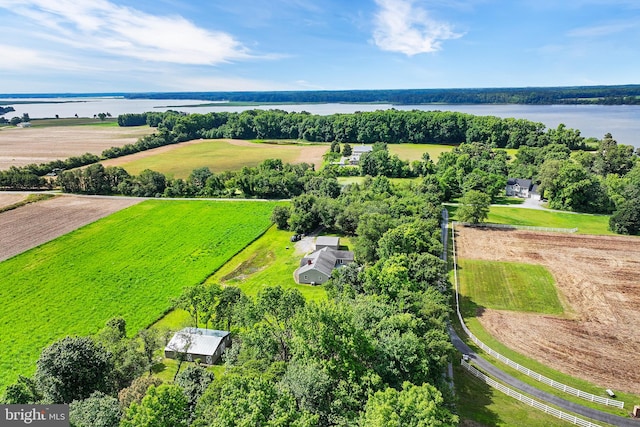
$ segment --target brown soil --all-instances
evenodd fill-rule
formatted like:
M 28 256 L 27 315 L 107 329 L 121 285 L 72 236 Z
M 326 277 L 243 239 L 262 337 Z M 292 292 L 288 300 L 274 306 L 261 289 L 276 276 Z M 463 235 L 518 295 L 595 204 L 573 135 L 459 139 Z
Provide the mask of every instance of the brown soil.
M 43 163 L 59 159 L 64 159 L 86 153 L 99 154 L 104 150 L 111 147 L 134 143 L 142 136 L 152 133 L 154 129 L 147 127 L 130 127 L 126 128 L 114 127 L 88 126 L 68 126 L 37 128 L 23 128 L 9 127 L 0 129 L 0 170 L 7 169 L 11 166 L 22 166 L 33 163 Z
M 455 229 L 459 258 L 485 260 L 525 262 L 543 265 L 554 275 L 561 300 L 567 307 L 567 316 L 561 317 L 484 309 L 478 319 L 486 330 L 513 350 L 531 357 L 561 372 L 590 381 L 603 387 L 640 394 L 640 336 L 637 331 L 640 324 L 640 238 L 616 236 L 594 236 L 522 231 L 487 230 L 461 227 Z
M 26 194 L 20 193 L 0 193 L 0 208 L 2 208 L 6 206 L 12 205 L 19 202 L 23 200 L 27 197 Z
M 65 234 L 117 211 L 138 203 L 142 199 L 127 198 L 87 197 L 73 196 L 60 196 L 48 200 L 26 205 L 0 214 L 0 261 L 6 259 Z

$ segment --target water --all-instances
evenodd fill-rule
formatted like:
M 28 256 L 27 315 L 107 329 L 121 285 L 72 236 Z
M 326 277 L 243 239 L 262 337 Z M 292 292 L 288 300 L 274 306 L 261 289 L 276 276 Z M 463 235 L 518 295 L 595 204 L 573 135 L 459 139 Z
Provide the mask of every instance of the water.
M 611 133 L 619 143 L 640 147 L 640 105 L 607 106 L 603 105 L 458 105 L 444 104 L 440 105 L 396 106 L 389 104 L 304 104 L 249 106 L 228 106 L 223 103 L 213 106 L 197 107 L 207 101 L 197 100 L 161 100 L 127 99 L 114 97 L 94 98 L 64 98 L 20 99 L 19 101 L 32 101 L 40 103 L 24 104 L 11 104 L 11 99 L 3 99 L 1 105 L 11 105 L 17 111 L 5 114 L 6 119 L 26 113 L 32 118 L 67 117 L 91 117 L 103 112 L 115 116 L 126 113 L 138 113 L 171 109 L 193 113 L 218 112 L 222 111 L 239 112 L 249 109 L 279 109 L 292 112 L 306 111 L 314 114 L 325 115 L 337 113 L 353 113 L 357 111 L 372 111 L 393 108 L 400 110 L 431 110 L 454 111 L 478 115 L 490 115 L 505 118 L 509 117 L 520 118 L 543 123 L 548 128 L 554 128 L 563 123 L 570 128 L 579 129 L 584 137 L 602 138 L 605 133 Z

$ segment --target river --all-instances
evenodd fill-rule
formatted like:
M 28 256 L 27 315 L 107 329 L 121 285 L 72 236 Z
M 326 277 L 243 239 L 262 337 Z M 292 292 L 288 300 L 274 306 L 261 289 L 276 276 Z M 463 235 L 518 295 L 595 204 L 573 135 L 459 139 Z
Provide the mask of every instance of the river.
M 602 138 L 605 133 L 611 133 L 619 143 L 640 147 L 640 105 L 620 105 L 616 106 L 596 105 L 464 105 L 451 104 L 431 105 L 350 104 L 288 104 L 253 106 L 230 106 L 223 103 L 212 106 L 198 106 L 207 102 L 200 100 L 162 100 L 128 99 L 116 97 L 80 97 L 78 98 L 57 98 L 1 99 L 0 105 L 11 105 L 17 111 L 5 114 L 6 119 L 26 113 L 32 118 L 67 117 L 90 117 L 103 112 L 115 116 L 126 113 L 140 113 L 150 111 L 164 111 L 170 109 L 195 113 L 201 113 L 227 111 L 238 112 L 250 109 L 279 109 L 292 112 L 306 111 L 314 114 L 327 115 L 337 113 L 352 113 L 358 111 L 371 111 L 393 108 L 400 110 L 431 110 L 454 111 L 478 115 L 490 115 L 505 118 L 509 117 L 520 118 L 543 123 L 548 128 L 555 128 L 560 122 L 570 128 L 579 129 L 584 137 Z M 16 101 L 33 103 L 11 103 Z

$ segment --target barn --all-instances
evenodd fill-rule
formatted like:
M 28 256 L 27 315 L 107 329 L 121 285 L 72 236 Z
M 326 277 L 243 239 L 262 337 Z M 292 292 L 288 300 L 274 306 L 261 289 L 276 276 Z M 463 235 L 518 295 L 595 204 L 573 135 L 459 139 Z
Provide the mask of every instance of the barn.
M 176 333 L 169 342 L 165 348 L 165 358 L 176 359 L 180 353 L 187 355 L 185 360 L 190 361 L 200 360 L 201 363 L 211 365 L 219 361 L 226 348 L 230 347 L 231 343 L 231 339 L 230 332 L 224 331 L 200 328 L 184 328 Z

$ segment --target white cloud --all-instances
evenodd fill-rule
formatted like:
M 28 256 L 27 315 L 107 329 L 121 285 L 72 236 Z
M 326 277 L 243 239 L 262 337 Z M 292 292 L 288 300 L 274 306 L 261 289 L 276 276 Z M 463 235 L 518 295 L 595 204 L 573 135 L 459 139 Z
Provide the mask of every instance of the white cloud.
M 117 5 L 106 0 L 0 0 L 0 7 L 6 8 L 40 26 L 43 30 L 38 36 L 79 49 L 148 61 L 200 65 L 213 65 L 251 56 L 247 48 L 230 34 L 201 28 L 181 16 L 156 16 L 131 8 Z
M 383 50 L 403 53 L 410 56 L 422 53 L 428 53 L 437 51 L 441 49 L 441 42 L 445 40 L 459 38 L 462 34 L 454 32 L 450 25 L 444 22 L 439 22 L 431 18 L 426 10 L 414 4 L 415 0 L 375 0 L 380 8 L 375 17 L 375 26 L 373 35 L 375 44 Z

